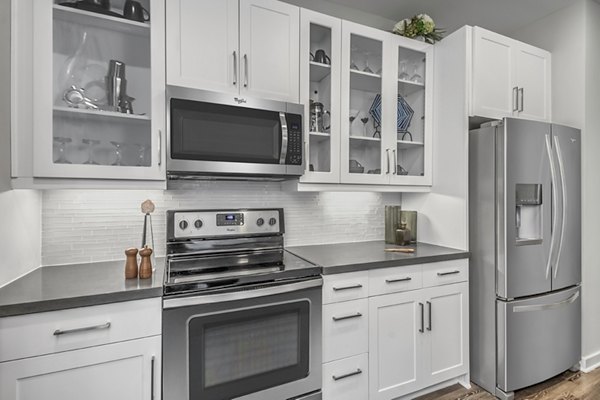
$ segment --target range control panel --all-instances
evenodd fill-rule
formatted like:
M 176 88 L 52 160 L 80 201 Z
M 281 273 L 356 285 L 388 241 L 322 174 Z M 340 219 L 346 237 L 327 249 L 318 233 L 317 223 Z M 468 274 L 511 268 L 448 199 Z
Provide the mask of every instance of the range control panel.
M 283 224 L 283 209 L 249 209 L 247 210 L 222 210 L 216 211 L 195 210 L 167 211 L 168 240 L 179 239 L 258 234 L 271 234 L 284 233 Z

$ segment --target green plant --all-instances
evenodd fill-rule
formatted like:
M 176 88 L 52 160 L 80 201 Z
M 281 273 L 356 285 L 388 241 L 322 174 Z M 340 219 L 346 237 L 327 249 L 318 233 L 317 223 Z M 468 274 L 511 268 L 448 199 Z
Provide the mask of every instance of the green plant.
M 410 38 L 423 37 L 426 42 L 431 44 L 442 39 L 444 31 L 436 28 L 434 21 L 428 14 L 418 14 L 409 19 L 405 19 L 398 22 L 394 27 L 392 32 L 396 34 Z

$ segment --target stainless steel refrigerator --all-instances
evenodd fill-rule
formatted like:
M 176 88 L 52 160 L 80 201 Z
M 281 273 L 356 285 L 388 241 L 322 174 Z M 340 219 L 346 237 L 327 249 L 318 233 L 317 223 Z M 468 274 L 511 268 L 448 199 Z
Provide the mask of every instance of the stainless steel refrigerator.
M 581 351 L 581 225 L 580 130 L 558 125 L 511 118 L 469 132 L 469 229 L 471 258 L 470 267 L 470 352 L 472 381 L 503 400 L 513 398 L 514 391 L 543 381 L 579 364 Z

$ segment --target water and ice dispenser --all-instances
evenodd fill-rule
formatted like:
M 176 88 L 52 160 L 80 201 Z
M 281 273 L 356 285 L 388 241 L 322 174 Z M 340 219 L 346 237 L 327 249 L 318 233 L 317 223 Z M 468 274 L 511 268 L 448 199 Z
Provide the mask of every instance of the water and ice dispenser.
M 532 244 L 541 242 L 542 238 L 542 184 L 516 184 L 516 214 L 516 239 L 518 244 Z

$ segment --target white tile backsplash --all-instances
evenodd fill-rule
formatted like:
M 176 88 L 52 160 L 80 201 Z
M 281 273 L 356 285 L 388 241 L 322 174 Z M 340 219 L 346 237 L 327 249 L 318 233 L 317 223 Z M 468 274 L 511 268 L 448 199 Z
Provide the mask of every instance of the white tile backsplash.
M 48 190 L 43 192 L 42 213 L 42 264 L 46 265 L 124 259 L 124 250 L 128 247 L 140 247 L 143 221 L 140 205 L 145 199 L 151 199 L 156 205 L 156 210 L 152 216 L 157 255 L 163 255 L 165 246 L 165 211 L 171 209 L 198 209 L 284 207 L 286 229 L 285 238 L 286 246 L 384 239 L 384 204 L 400 204 L 401 195 L 397 193 L 338 193 L 328 192 L 314 193 L 283 191 L 279 183 L 203 182 L 188 182 L 183 190 L 153 191 Z

